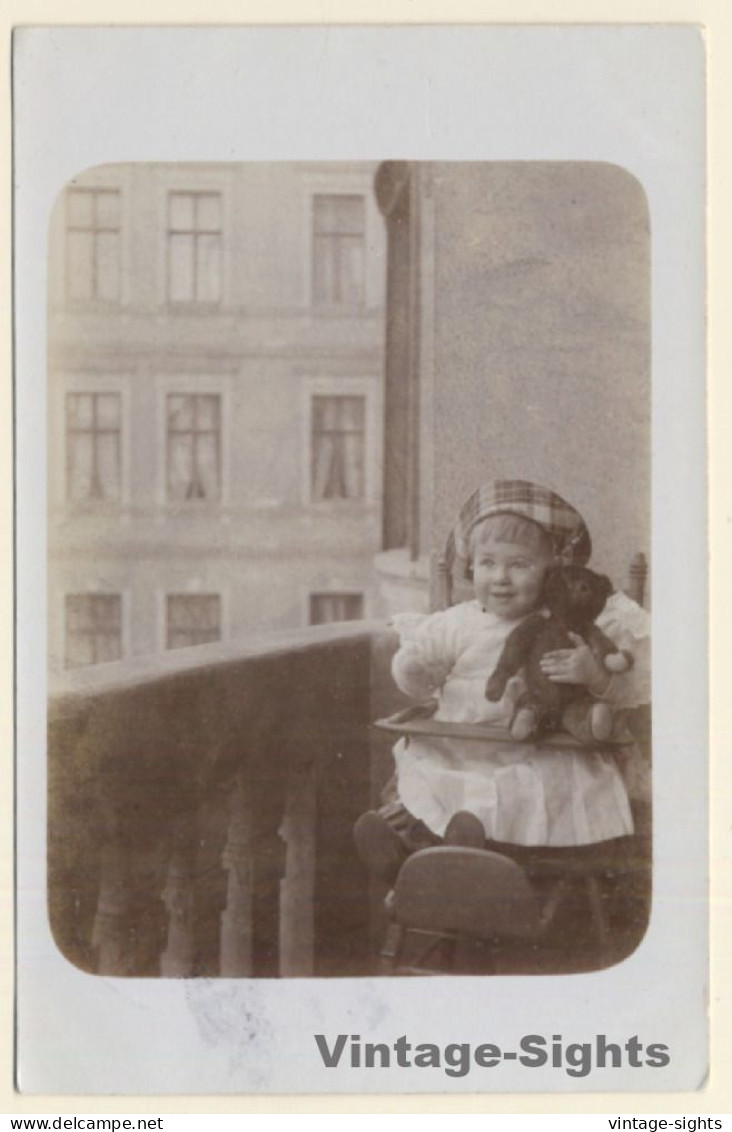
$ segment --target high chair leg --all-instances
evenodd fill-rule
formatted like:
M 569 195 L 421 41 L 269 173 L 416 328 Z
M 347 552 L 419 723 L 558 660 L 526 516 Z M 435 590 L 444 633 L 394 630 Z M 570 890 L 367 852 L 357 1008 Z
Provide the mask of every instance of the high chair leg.
M 379 974 L 389 975 L 393 974 L 397 961 L 404 933 L 403 927 L 392 921 L 388 927 L 384 943 L 381 949 L 379 957 Z
M 541 922 L 544 929 L 547 929 L 551 924 L 563 900 L 569 886 L 569 879 L 566 877 L 561 877 L 552 886 L 548 895 L 544 899 L 542 903 L 541 916 Z
M 604 912 L 601 885 L 597 877 L 593 876 L 587 876 L 585 882 L 587 896 L 600 957 L 604 957 L 608 939 L 608 930 Z

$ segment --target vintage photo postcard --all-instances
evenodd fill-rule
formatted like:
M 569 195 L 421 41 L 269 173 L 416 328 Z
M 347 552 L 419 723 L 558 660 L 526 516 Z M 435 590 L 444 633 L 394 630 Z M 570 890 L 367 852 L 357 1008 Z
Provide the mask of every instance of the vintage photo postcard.
M 560 28 L 23 29 L 15 35 L 18 571 L 18 1086 L 29 1093 L 666 1092 L 701 1089 L 707 1070 L 707 833 L 704 356 L 704 53 L 695 27 Z M 196 94 L 216 74 L 210 102 Z

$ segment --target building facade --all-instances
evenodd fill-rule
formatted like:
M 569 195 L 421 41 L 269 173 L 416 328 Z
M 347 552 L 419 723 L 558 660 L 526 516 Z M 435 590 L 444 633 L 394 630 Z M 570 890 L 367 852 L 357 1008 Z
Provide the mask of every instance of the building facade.
M 373 559 L 382 544 L 383 369 L 386 254 L 385 225 L 373 193 L 374 163 L 118 165 L 89 170 L 65 187 L 51 218 L 49 252 L 49 636 L 52 667 L 76 666 L 267 631 L 379 614 Z

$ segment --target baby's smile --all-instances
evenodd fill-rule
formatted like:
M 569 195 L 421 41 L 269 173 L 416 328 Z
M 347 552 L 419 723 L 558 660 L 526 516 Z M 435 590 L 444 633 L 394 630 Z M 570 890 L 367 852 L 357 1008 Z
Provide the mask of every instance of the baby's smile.
M 537 608 L 540 604 L 544 575 L 551 562 L 549 556 L 523 544 L 497 541 L 486 531 L 486 536 L 476 542 L 473 570 L 475 595 L 485 610 L 507 620 L 519 619 Z

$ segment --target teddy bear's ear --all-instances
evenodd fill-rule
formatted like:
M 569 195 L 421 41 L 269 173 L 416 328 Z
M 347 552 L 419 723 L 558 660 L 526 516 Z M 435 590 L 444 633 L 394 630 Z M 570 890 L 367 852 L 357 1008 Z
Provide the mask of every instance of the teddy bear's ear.
M 604 595 L 608 597 L 615 591 L 612 583 L 608 576 L 604 575 L 597 575 L 598 585 Z
M 544 578 L 542 591 L 544 601 L 550 604 L 561 599 L 565 592 L 565 581 L 566 567 L 554 566 L 547 571 Z
M 546 571 L 545 578 L 545 584 L 551 581 L 562 577 L 566 569 L 563 565 L 558 564 L 552 566 Z

